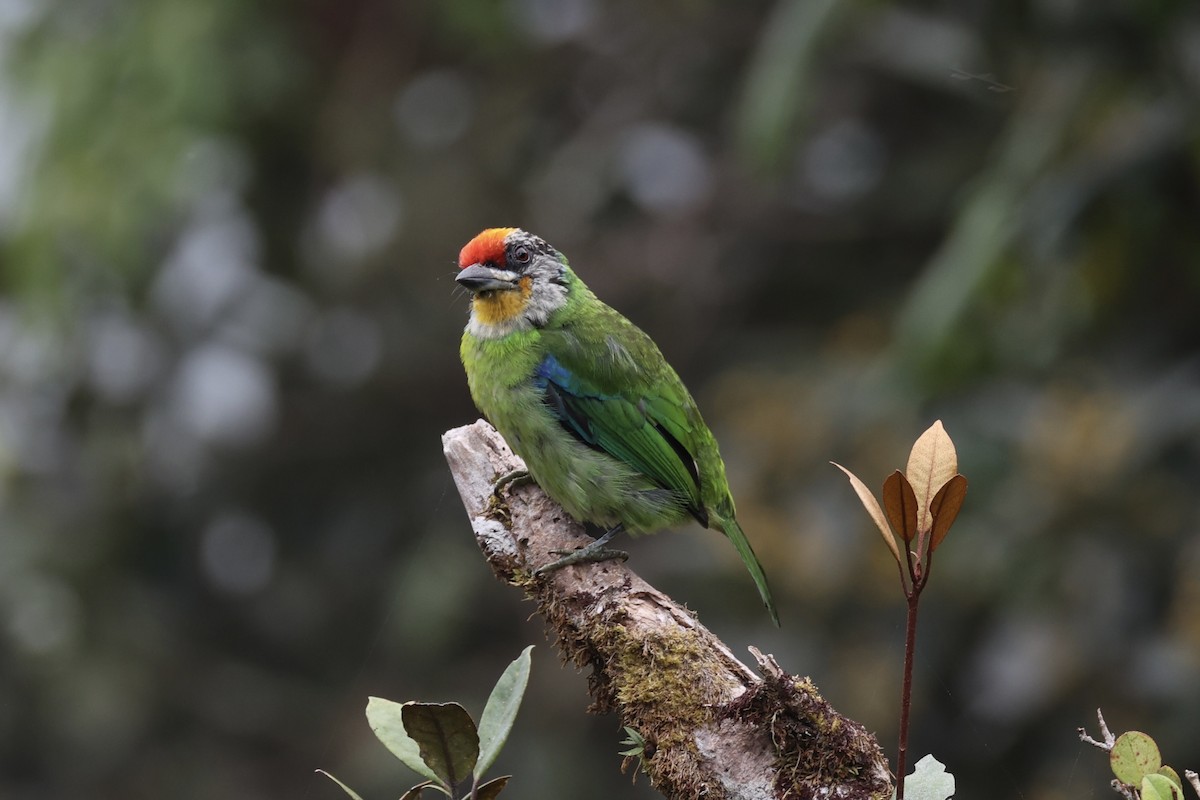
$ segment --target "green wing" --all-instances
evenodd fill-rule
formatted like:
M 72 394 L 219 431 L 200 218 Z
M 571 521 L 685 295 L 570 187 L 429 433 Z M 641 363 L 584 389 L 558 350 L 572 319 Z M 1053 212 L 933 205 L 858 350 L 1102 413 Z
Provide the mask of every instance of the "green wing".
M 564 338 L 568 347 L 552 347 L 534 372 L 546 403 L 564 428 L 583 443 L 623 461 L 661 487 L 683 497 L 691 514 L 707 526 L 708 517 L 701 498 L 701 481 L 694 449 L 694 403 L 652 342 L 623 318 L 618 318 L 627 328 L 617 329 L 641 334 L 629 342 L 642 352 L 636 354 L 607 334 L 592 348 L 583 347 L 575 335 Z M 587 358 L 582 354 L 589 349 L 598 356 Z
M 648 336 L 615 311 L 595 301 L 600 308 L 590 309 L 574 324 L 541 331 L 546 353 L 534 373 L 547 405 L 565 429 L 583 443 L 625 462 L 657 484 L 685 499 L 689 510 L 703 526 L 720 529 L 733 543 L 755 583 L 775 625 L 780 624 L 764 571 L 736 520 L 717 448 L 689 393 Z

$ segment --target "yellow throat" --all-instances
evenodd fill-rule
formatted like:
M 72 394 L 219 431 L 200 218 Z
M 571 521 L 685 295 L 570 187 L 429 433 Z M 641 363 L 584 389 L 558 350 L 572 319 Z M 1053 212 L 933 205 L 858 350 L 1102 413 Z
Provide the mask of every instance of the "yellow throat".
M 473 313 L 479 322 L 486 325 L 498 325 L 508 322 L 522 314 L 532 292 L 532 278 L 524 275 L 519 281 L 519 288 L 515 290 L 495 291 L 485 292 L 475 295 L 472 300 Z

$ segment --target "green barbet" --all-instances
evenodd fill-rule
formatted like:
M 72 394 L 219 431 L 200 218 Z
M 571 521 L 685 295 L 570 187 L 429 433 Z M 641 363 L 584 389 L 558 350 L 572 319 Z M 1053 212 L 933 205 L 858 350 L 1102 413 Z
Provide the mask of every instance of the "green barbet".
M 471 313 L 459 349 L 475 404 L 525 462 L 532 478 L 576 520 L 609 527 L 608 533 L 584 549 L 541 570 L 614 555 L 603 547 L 619 529 L 642 535 L 682 524 L 690 517 L 728 537 L 743 560 L 774 623 L 779 623 L 763 569 L 738 523 L 719 448 L 689 392 L 648 335 L 596 297 L 571 269 L 566 258 L 542 239 L 517 228 L 485 229 L 460 251 L 457 282 L 472 293 Z

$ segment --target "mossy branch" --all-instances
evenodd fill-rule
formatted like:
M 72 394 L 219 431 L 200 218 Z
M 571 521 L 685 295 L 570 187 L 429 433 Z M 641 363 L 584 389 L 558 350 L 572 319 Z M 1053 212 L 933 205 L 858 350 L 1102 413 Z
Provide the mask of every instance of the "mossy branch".
M 888 765 L 874 737 L 859 724 L 840 715 L 821 698 L 811 681 L 787 675 L 771 657 L 751 649 L 764 676 L 760 678 L 690 614 L 621 563 L 610 561 L 534 577 L 533 569 L 553 559 L 550 550 L 569 550 L 591 541 L 583 529 L 535 485 L 506 485 L 496 498 L 492 489 L 498 478 L 524 466 L 494 429 L 482 420 L 443 434 L 444 450 L 482 552 L 498 578 L 525 591 L 553 630 L 562 655 L 580 667 L 591 667 L 590 688 L 595 712 L 613 711 L 646 742 L 640 757 L 654 787 L 668 798 L 757 800 L 815 797 L 882 800 L 892 794 Z

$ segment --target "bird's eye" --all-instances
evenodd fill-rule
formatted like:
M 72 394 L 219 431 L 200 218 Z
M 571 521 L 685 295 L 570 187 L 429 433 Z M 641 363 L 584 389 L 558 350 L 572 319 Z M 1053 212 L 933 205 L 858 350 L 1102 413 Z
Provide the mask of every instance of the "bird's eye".
M 531 253 L 528 247 L 521 245 L 513 250 L 513 260 L 520 264 L 528 264 L 531 258 Z

